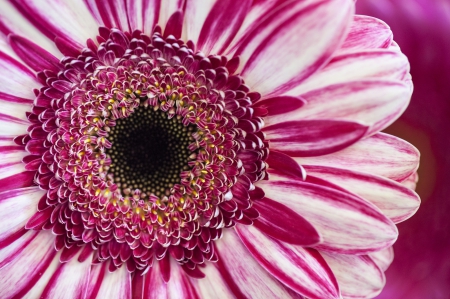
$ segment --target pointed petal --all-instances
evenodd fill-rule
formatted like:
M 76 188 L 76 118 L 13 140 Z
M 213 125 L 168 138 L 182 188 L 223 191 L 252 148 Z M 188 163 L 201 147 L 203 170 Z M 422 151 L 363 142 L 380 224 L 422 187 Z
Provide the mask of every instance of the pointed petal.
M 292 298 L 293 296 L 282 284 L 263 269 L 260 265 L 251 255 L 235 232 L 231 230 L 225 230 L 222 238 L 216 242 L 216 247 L 219 257 L 219 261 L 215 265 L 218 269 L 221 276 L 233 293 L 235 297 L 240 298 Z
M 158 21 L 158 25 L 161 27 L 163 32 L 170 17 L 177 11 L 183 11 L 185 1 L 181 0 L 161 0 L 160 3 L 160 7 Z
M 376 175 L 343 169 L 320 166 L 304 166 L 309 176 L 315 176 L 335 184 L 373 203 L 388 217 L 395 223 L 401 222 L 412 216 L 418 210 L 420 203 L 420 198 L 415 192 L 396 182 Z
M 126 1 L 114 0 L 97 1 L 95 0 L 84 0 L 85 5 L 98 24 L 102 25 L 108 28 L 118 28 L 123 31 L 130 31 L 128 24 L 128 17 L 126 11 Z M 97 29 L 98 25 L 92 28 Z
M 267 197 L 287 206 L 302 216 L 315 227 L 323 238 L 323 242 L 313 248 L 348 254 L 364 254 L 385 248 L 393 244 L 398 234 L 396 226 L 373 205 L 356 196 L 334 189 L 270 173 L 270 181 L 261 181 L 256 184 L 263 189 Z
M 279 96 L 277 97 L 267 98 L 260 101 L 254 104 L 254 107 L 258 107 L 266 109 L 268 114 L 266 115 L 272 116 L 287 113 L 295 110 L 305 105 L 305 101 L 299 97 L 285 96 Z
M 0 244 L 12 235 L 16 233 L 23 228 L 28 220 L 36 211 L 39 200 L 45 193 L 37 187 L 30 187 L 0 192 L 0 219 L 2 220 L 2 224 L 0 227 Z
M 264 233 L 273 238 L 291 244 L 305 246 L 317 245 L 322 240 L 317 230 L 304 218 L 286 206 L 277 202 L 267 198 L 264 198 L 253 202 L 253 207 L 256 208 L 260 215 L 254 222 L 254 226 Z
M 277 14 L 275 13 L 265 19 L 264 23 L 255 29 L 255 33 L 249 36 L 235 54 L 240 55 L 244 64 L 242 74 L 249 86 L 263 95 L 271 94 L 278 95 L 303 81 L 325 63 L 343 40 L 346 29 L 350 22 L 354 6 L 353 2 L 348 0 L 333 0 L 329 1 L 308 1 L 306 5 L 302 2 L 291 3 Z
M 0 269 L 0 284 L 3 288 L 0 288 L 0 298 L 13 298 L 11 297 L 21 298 L 34 286 L 51 263 L 55 256 L 56 252 L 53 247 L 54 236 L 50 232 L 46 231 L 34 232 L 30 231 L 10 246 L 13 246 L 17 242 L 24 244 L 12 252 L 7 264 Z M 0 252 L 0 263 L 9 257 L 3 254 L 3 250 L 8 250 L 8 246 Z M 23 239 L 28 239 L 28 242 L 22 242 Z
M 370 258 L 379 266 L 382 271 L 386 271 L 387 270 L 394 259 L 394 252 L 393 247 L 388 247 L 388 248 L 369 254 Z
M 80 263 L 76 258 L 67 263 L 60 263 L 58 267 L 51 277 L 41 295 L 41 298 L 63 299 L 70 298 L 83 298 L 86 296 L 90 273 L 92 257 Z
M 326 253 L 320 253 L 333 271 L 338 281 L 343 298 L 367 299 L 376 297 L 381 291 L 385 283 L 385 278 L 384 274 L 374 262 L 367 256 L 345 255 Z
M 305 181 L 306 177 L 306 172 L 303 167 L 296 162 L 293 158 L 285 154 L 274 150 L 270 150 L 269 155 L 266 161 L 265 161 L 271 169 L 272 168 L 286 175 L 296 177 Z
M 368 138 L 361 140 L 353 145 L 341 151 L 328 155 L 318 157 L 294 158 L 300 165 L 320 165 L 346 169 L 379 175 L 398 181 L 402 181 L 415 172 L 418 167 L 420 154 L 416 148 L 405 141 L 394 136 L 382 133 L 378 133 Z
M 85 5 L 83 1 L 44 1 L 34 0 L 30 1 L 26 0 L 11 0 L 12 4 L 20 11 L 25 18 L 51 40 L 55 40 L 55 36 L 67 41 L 72 46 L 81 49 L 85 44 L 87 39 L 95 37 L 97 24 Z
M 313 250 L 307 250 L 300 246 L 293 246 L 270 238 L 264 235 L 252 226 L 236 225 L 236 231 L 244 244 L 258 262 L 272 275 L 295 291 L 307 297 L 312 299 L 339 298 L 339 288 L 332 272 L 325 262 L 317 252 Z
M 363 137 L 367 131 L 367 127 L 358 123 L 354 122 L 334 120 L 302 120 L 298 121 L 292 121 L 282 122 L 264 127 L 263 132 L 267 135 L 266 140 L 270 141 L 270 148 L 287 154 L 293 157 L 303 157 L 323 155 L 338 151 L 345 148 L 354 143 Z
M 17 35 L 9 35 L 9 42 L 11 46 L 15 52 L 29 67 L 36 71 L 42 71 L 47 69 L 56 72 L 58 72 L 62 67 L 57 58 L 42 48 L 27 39 Z
M 137 29 L 142 31 L 146 34 L 150 34 L 158 21 L 161 2 L 161 0 L 138 0 L 134 1 L 126 1 L 128 19 L 132 31 Z
M 398 81 L 384 80 L 375 79 L 369 80 L 364 80 L 341 83 L 324 87 L 301 95 L 307 102 L 307 105 L 295 111 L 283 115 L 264 118 L 267 125 L 291 120 L 322 119 L 336 119 L 360 122 L 370 126 L 367 135 L 375 133 L 385 128 L 400 116 L 405 109 L 409 102 L 411 94 L 410 88 L 402 82 Z
M 367 49 L 388 48 L 391 44 L 393 35 L 388 25 L 380 20 L 369 16 L 359 15 L 355 15 L 353 21 L 350 26 L 350 30 L 344 42 L 339 51 L 341 52 L 348 51 L 354 51 Z
M 220 0 L 215 2 L 205 20 L 198 37 L 198 44 L 197 42 L 198 49 L 207 54 L 211 53 L 220 54 L 224 52 L 238 31 L 250 7 L 252 1 L 248 0 L 239 1 L 229 0 Z M 199 6 L 197 2 L 195 6 Z
M 364 79 L 375 78 L 394 80 L 402 80 L 407 72 L 409 72 L 409 64 L 405 55 L 398 51 L 381 49 L 379 50 L 367 50 L 342 54 L 334 57 L 327 65 L 304 82 L 288 92 L 288 94 L 297 95 L 303 94 L 309 91 L 325 87 L 330 85 Z

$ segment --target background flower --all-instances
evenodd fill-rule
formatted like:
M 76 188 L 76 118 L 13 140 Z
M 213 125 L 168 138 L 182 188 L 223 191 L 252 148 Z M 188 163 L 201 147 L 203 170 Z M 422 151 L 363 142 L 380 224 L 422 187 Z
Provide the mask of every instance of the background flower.
M 405 298 L 418 299 L 427 298 L 436 299 L 447 298 L 450 293 L 450 222 L 448 216 L 450 212 L 450 140 L 448 130 L 450 123 L 450 0 L 359 0 L 357 4 L 357 12 L 374 16 L 388 22 L 398 43 L 409 59 L 414 85 L 414 91 L 410 106 L 398 121 L 388 128 L 388 132 L 398 135 L 416 145 L 421 152 L 421 165 L 419 169 L 419 179 L 417 190 L 423 200 L 420 210 L 410 221 L 399 225 L 400 236 L 395 246 L 395 260 L 386 273 L 387 277 L 386 287 L 378 298 Z

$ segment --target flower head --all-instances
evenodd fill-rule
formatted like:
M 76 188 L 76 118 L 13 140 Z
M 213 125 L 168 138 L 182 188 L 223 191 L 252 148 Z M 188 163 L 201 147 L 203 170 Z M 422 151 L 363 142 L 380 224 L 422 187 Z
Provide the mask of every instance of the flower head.
M 0 28 L 8 37 L 0 57 L 1 100 L 0 136 L 2 143 L 0 210 L 5 227 L 0 234 L 2 284 L 14 285 L 0 290 L 1 297 L 63 297 L 67 293 L 99 298 L 196 297 L 246 297 L 371 298 L 381 290 L 397 232 L 395 224 L 412 216 L 420 201 L 415 193 L 400 184 L 414 176 L 418 163 L 418 151 L 404 141 L 378 132 L 394 121 L 405 109 L 412 91 L 407 61 L 393 41 L 389 28 L 379 20 L 354 14 L 353 0 L 312 1 L 206 1 L 201 5 L 195 1 L 78 2 L 52 5 L 51 1 L 5 3 Z M 42 41 L 30 38 L 37 30 Z

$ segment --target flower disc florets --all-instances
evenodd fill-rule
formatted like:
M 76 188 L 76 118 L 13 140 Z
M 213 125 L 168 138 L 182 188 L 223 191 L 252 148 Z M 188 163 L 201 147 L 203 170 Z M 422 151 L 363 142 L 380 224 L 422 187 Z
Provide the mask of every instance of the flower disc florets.
M 252 198 L 262 197 L 262 190 L 255 190 L 253 183 L 266 177 L 265 162 L 268 151 L 262 132 L 264 109 L 252 107 L 252 103 L 260 98 L 259 93 L 251 93 L 240 76 L 234 74 L 239 63 L 236 58 L 229 61 L 224 56 L 206 55 L 195 51 L 192 43 L 185 43 L 171 36 L 163 36 L 158 26 L 150 38 L 137 30 L 130 34 L 114 29 L 100 28 L 99 47 L 90 39 L 80 56 L 61 59 L 66 69 L 58 74 L 48 71 L 40 72 L 39 77 L 44 85 L 38 93 L 32 112 L 27 116 L 32 123 L 28 134 L 15 140 L 25 145 L 30 154 L 25 160 L 28 169 L 36 170 L 35 182 L 48 191 L 39 204 L 39 208 L 48 220 L 39 228 L 50 229 L 57 235 L 55 247 L 70 253 L 89 243 L 85 250 L 96 249 L 96 261 L 101 262 L 111 258 L 110 271 L 126 263 L 129 271 L 146 270 L 154 258 L 163 260 L 169 253 L 190 272 L 206 260 L 217 260 L 213 240 L 220 238 L 222 228 L 231 227 L 237 222 L 251 224 L 259 215 L 252 207 Z

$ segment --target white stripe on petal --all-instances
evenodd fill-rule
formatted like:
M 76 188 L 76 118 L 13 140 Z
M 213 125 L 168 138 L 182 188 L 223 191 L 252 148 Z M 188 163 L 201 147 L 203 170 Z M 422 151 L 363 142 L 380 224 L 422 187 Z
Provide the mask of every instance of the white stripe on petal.
M 187 40 L 192 40 L 197 46 L 198 39 L 204 23 L 206 19 L 217 0 L 203 0 L 199 6 L 198 1 L 192 0 L 188 0 L 186 6 L 185 17 L 183 29 Z
M 315 176 L 335 184 L 373 203 L 388 217 L 395 223 L 401 222 L 412 216 L 418 210 L 420 203 L 420 198 L 415 192 L 397 182 L 378 176 L 372 174 L 343 169 L 319 166 L 304 166 L 308 176 Z
M 92 16 L 93 16 L 97 23 L 102 25 L 108 28 L 112 28 L 114 27 L 124 31 L 129 31 L 128 21 L 128 17 L 126 13 L 126 6 L 125 1 L 117 0 L 106 0 L 102 1 L 90 0 L 84 0 L 85 5 Z M 95 29 L 93 33 L 96 34 L 96 30 L 98 29 L 98 24 L 92 29 Z
M 0 193 L 0 217 L 2 224 L 0 227 L 0 241 L 4 240 L 7 237 L 23 228 L 28 220 L 37 210 L 37 206 L 39 199 L 46 193 L 37 187 L 29 187 L 20 189 L 5 191 Z
M 0 270 L 0 298 L 9 298 L 13 297 L 22 298 L 36 283 L 52 262 L 56 254 L 53 244 L 55 236 L 48 231 L 42 231 L 38 232 L 30 231 L 14 243 L 19 242 L 26 238 L 30 239 L 30 236 L 35 235 L 30 242 L 23 242 L 24 244 L 14 252 L 12 253 L 13 259 L 2 268 Z M 0 251 L 0 259 L 5 258 Z
M 87 287 L 90 275 L 92 256 L 81 263 L 75 257 L 67 263 L 60 263 L 44 289 L 41 295 L 43 298 L 62 299 L 72 299 L 84 298 L 87 293 Z M 112 297 L 104 297 L 107 298 L 114 298 Z
M 370 258 L 379 266 L 382 271 L 386 271 L 387 270 L 394 259 L 394 252 L 393 247 L 388 247 L 388 248 L 369 254 Z
M 256 185 L 264 190 L 266 197 L 279 202 L 289 207 L 303 217 L 314 226 L 323 238 L 323 242 L 318 245 L 311 247 L 340 253 L 353 254 L 365 254 L 385 248 L 393 244 L 398 234 L 396 226 L 373 205 L 356 196 L 335 189 L 306 182 L 296 178 L 281 176 L 270 173 L 270 181 L 259 181 Z
M 402 82 L 387 80 L 366 79 L 365 80 L 346 82 L 328 86 L 300 95 L 307 101 L 306 105 L 295 111 L 282 115 L 264 118 L 267 125 L 290 120 L 307 119 L 336 119 L 361 122 L 371 127 L 366 134 L 372 134 L 383 129 L 397 119 L 406 108 L 410 100 L 411 92 L 409 86 Z
M 250 87 L 264 95 L 278 95 L 283 91 L 291 89 L 311 75 L 327 61 L 343 40 L 346 29 L 350 22 L 354 7 L 354 3 L 349 0 L 331 0 L 329 1 L 307 1 L 309 5 L 304 6 L 304 2 L 292 3 L 286 7 L 281 15 L 282 24 L 278 26 L 277 21 L 269 20 L 270 25 L 266 24 L 261 25 L 258 31 L 252 34 L 252 38 L 243 43 L 242 48 L 235 52 L 242 57 L 243 65 L 242 75 Z M 284 15 L 290 15 L 287 19 Z
M 23 157 L 25 157 L 28 153 L 21 147 L 16 145 L 14 146 L 0 146 L 0 179 L 25 171 L 25 165 L 22 161 Z M 10 123 L 10 127 L 13 127 Z M 1 120 L 0 123 L 1 125 Z
M 372 259 L 368 256 L 346 255 L 335 254 L 320 252 L 332 270 L 336 277 L 340 286 L 342 295 L 344 299 L 366 299 L 373 298 L 380 293 L 385 283 L 385 278 L 384 274 Z
M 128 19 L 130 23 L 131 30 L 140 30 L 146 34 L 150 35 L 159 17 L 159 13 L 160 5 L 161 0 L 135 0 L 133 1 L 127 1 L 126 3 Z
M 112 273 L 106 270 L 102 279 L 101 285 L 98 291 L 96 298 L 124 299 L 131 298 L 131 292 L 132 294 L 131 285 L 131 274 L 127 270 L 125 265 L 121 265 L 123 266 L 112 272 Z
M 283 242 L 277 241 L 265 235 L 253 226 L 236 225 L 236 230 L 239 236 L 247 248 L 258 262 L 270 273 L 276 278 L 297 292 L 311 299 L 340 298 L 339 293 L 339 288 L 332 272 L 318 253 L 313 250 L 308 250 L 300 246 L 294 246 Z
M 191 282 L 196 290 L 197 295 L 201 298 L 212 298 L 231 299 L 236 298 L 230 289 L 229 289 L 217 268 L 211 263 L 209 263 L 201 270 L 205 275 L 205 277 L 201 279 L 195 279 L 191 278 Z
M 2 83 L 0 86 L 0 99 L 12 101 L 16 98 L 26 99 L 30 99 L 30 105 L 35 97 L 32 89 L 35 88 L 40 84 L 36 81 L 35 74 L 21 63 L 7 55 L 0 52 L 0 75 L 2 79 Z M 20 103 L 24 102 L 23 100 L 17 99 Z
M 320 156 L 316 157 L 294 158 L 300 165 L 317 165 L 328 166 L 358 171 L 383 176 L 398 181 L 403 181 L 416 171 L 418 167 L 420 154 L 416 148 L 407 142 L 394 136 L 382 133 L 378 133 L 368 138 L 364 139 L 341 151 L 328 155 Z
M 286 93 L 297 96 L 304 93 L 331 85 L 346 82 L 370 78 L 376 78 L 397 80 L 401 81 L 409 70 L 409 64 L 405 55 L 397 51 L 389 50 L 380 49 L 376 50 L 367 50 L 343 54 L 335 57 L 322 69 L 310 77 L 304 82 Z
M 219 257 L 219 261 L 215 265 L 218 269 L 220 274 L 234 294 L 238 298 L 290 298 L 294 296 L 277 280 L 264 270 L 245 247 L 240 239 L 234 231 L 230 230 L 226 230 L 223 234 L 223 238 L 216 242 L 216 247 Z

